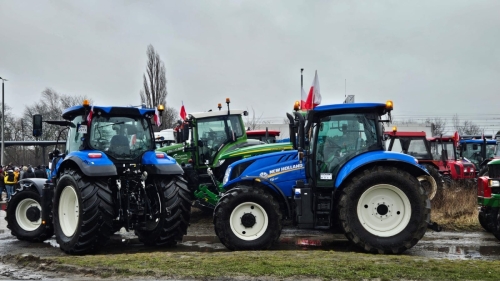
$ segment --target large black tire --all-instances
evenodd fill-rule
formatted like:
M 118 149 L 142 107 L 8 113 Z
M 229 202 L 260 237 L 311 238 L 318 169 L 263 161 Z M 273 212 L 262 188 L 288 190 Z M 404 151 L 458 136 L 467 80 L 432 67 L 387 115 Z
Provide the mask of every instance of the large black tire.
M 342 191 L 339 206 L 339 214 L 342 227 L 347 238 L 356 245 L 368 252 L 388 254 L 400 254 L 414 246 L 425 234 L 430 217 L 430 202 L 417 179 L 405 171 L 392 167 L 377 166 L 361 172 L 354 176 Z
M 436 182 L 437 186 L 437 191 L 438 193 L 442 192 L 443 186 L 443 179 L 439 171 L 435 166 L 428 164 L 424 164 L 425 168 L 428 170 L 429 174 L 433 177 Z
M 53 217 L 56 239 L 62 250 L 69 254 L 85 254 L 97 251 L 103 247 L 108 241 L 113 232 L 113 225 L 114 211 L 113 206 L 112 193 L 104 179 L 87 177 L 72 169 L 66 169 L 62 174 L 55 189 L 53 205 Z
M 478 219 L 480 224 L 483 228 L 485 230 L 488 232 L 491 232 L 493 226 L 491 218 L 491 208 L 490 210 L 481 208 L 478 213 Z
M 186 180 L 179 176 L 172 178 L 157 178 L 153 180 L 153 184 L 147 185 L 146 190 L 148 197 L 151 201 L 151 206 L 154 213 L 153 219 L 145 223 L 143 227 L 138 228 L 135 232 L 141 242 L 148 246 L 173 246 L 178 242 L 182 242 L 183 236 L 187 233 L 187 229 L 189 225 L 191 208 L 192 202 L 190 189 L 189 191 Z
M 491 220 L 487 220 L 488 224 L 488 228 L 490 229 L 492 234 L 499 240 L 500 240 L 500 212 L 498 207 L 496 208 L 491 208 L 491 212 L 489 213 Z
M 33 242 L 42 242 L 52 237 L 54 232 L 53 225 L 51 221 L 46 222 L 46 224 L 42 224 L 41 214 L 42 210 L 41 205 L 41 198 L 39 192 L 32 190 L 20 190 L 13 194 L 7 206 L 6 215 L 7 227 L 11 230 L 11 234 L 19 239 L 19 240 Z
M 273 196 L 259 188 L 254 188 L 245 186 L 241 186 L 230 190 L 219 200 L 214 212 L 214 223 L 215 231 L 222 244 L 231 250 L 262 250 L 269 249 L 274 242 L 278 240 L 281 233 L 282 225 L 282 215 L 278 203 L 274 200 Z

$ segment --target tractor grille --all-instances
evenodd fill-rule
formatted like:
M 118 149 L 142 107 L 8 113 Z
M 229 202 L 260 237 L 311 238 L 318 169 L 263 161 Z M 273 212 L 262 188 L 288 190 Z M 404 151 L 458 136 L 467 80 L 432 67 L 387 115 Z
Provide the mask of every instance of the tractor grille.
M 500 178 L 500 165 L 489 165 L 488 168 L 488 176 L 491 178 Z

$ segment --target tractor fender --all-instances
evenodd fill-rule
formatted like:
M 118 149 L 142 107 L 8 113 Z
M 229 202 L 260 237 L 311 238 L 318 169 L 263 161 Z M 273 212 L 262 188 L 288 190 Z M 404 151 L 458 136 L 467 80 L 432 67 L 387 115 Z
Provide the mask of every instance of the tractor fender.
M 47 181 L 47 179 L 43 178 L 26 178 L 28 179 L 23 179 L 18 182 L 21 190 L 37 190 L 41 197 L 42 193 L 42 190 L 44 186 L 44 185 Z
M 76 165 L 81 171 L 84 175 L 91 177 L 116 176 L 117 172 L 116 168 L 113 162 L 103 153 L 99 151 L 75 151 L 67 155 L 58 168 L 58 173 L 63 170 L 63 169 L 72 165 Z M 91 153 L 100 153 L 102 157 L 98 158 L 90 158 L 88 155 Z
M 335 187 L 338 188 L 352 174 L 368 166 L 376 164 L 389 165 L 401 168 L 416 177 L 423 176 L 430 176 L 429 172 L 423 166 L 419 165 L 417 159 L 409 155 L 394 152 L 384 151 L 372 151 L 356 156 L 345 164 L 340 170 L 335 182 Z
M 251 182 L 258 182 L 269 190 L 280 199 L 284 202 L 286 208 L 287 216 L 290 218 L 292 214 L 291 211 L 289 202 L 287 198 L 281 189 L 275 184 L 268 179 L 256 176 L 247 176 L 240 178 L 242 179 L 236 183 Z M 226 191 L 219 201 L 221 201 L 222 198 L 228 194 Z M 238 185 L 233 184 L 232 187 L 236 187 Z M 228 189 L 227 191 L 231 190 L 232 189 Z
M 143 154 L 141 162 L 143 166 L 145 171 L 149 174 L 168 175 L 183 175 L 184 171 L 174 158 L 169 156 L 165 152 L 155 151 L 148 151 Z

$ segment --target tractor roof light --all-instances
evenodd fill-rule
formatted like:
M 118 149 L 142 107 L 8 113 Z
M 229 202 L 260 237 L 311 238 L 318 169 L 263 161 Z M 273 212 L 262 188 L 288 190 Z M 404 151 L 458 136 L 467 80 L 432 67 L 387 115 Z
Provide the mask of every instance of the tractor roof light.
M 296 111 L 300 110 L 300 102 L 299 101 L 295 101 L 294 105 L 293 110 Z
M 159 112 L 164 111 L 164 105 L 161 104 L 157 106 L 158 111 L 161 111 Z
M 386 109 L 390 111 L 391 110 L 393 110 L 393 102 L 390 100 L 389 99 L 386 103 Z
M 226 103 L 229 104 L 230 102 L 230 98 L 226 98 Z
M 218 107 L 219 111 L 220 111 L 222 107 L 221 103 L 218 103 Z
M 84 99 L 82 103 L 83 106 L 85 107 L 89 107 L 90 105 L 90 104 L 89 100 L 85 99 Z
M 392 129 L 392 130 L 395 134 L 397 131 L 397 126 L 393 126 Z

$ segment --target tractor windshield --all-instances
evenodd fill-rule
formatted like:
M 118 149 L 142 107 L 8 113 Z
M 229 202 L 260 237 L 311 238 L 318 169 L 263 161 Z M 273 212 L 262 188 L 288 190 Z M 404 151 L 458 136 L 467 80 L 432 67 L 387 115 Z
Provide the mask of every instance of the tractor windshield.
M 243 132 L 241 122 L 240 123 L 241 117 L 238 115 L 223 116 L 218 116 L 200 119 L 197 120 L 197 135 L 200 152 L 199 163 L 203 164 L 207 161 L 212 162 L 217 154 L 218 151 L 234 137 L 236 139 L 243 136 Z
M 97 116 L 92 119 L 90 134 L 90 144 L 91 148 L 103 151 L 110 156 L 116 159 L 134 159 L 140 156 L 146 151 L 154 149 L 154 145 L 151 139 L 151 132 L 148 120 L 142 118 L 106 116 Z
M 330 177 L 334 178 L 340 167 L 353 157 L 364 152 L 372 150 L 379 150 L 381 145 L 377 136 L 377 122 L 374 116 L 362 114 L 343 114 L 341 115 L 334 115 L 321 118 L 319 123 L 314 130 L 314 138 L 316 142 L 313 147 L 319 171 L 318 175 L 326 173 Z
M 482 161 L 483 161 L 481 151 L 481 144 L 473 143 L 465 143 L 461 145 L 467 147 L 462 151 L 462 155 L 465 159 L 466 158 L 476 165 L 477 168 Z
M 456 151 L 454 147 L 454 143 L 452 142 L 444 142 L 442 143 L 438 141 L 434 141 L 430 142 L 431 149 L 431 153 L 433 157 L 434 160 L 439 160 L 443 159 L 441 154 L 443 149 L 447 151 L 447 160 L 456 160 L 457 158 Z

